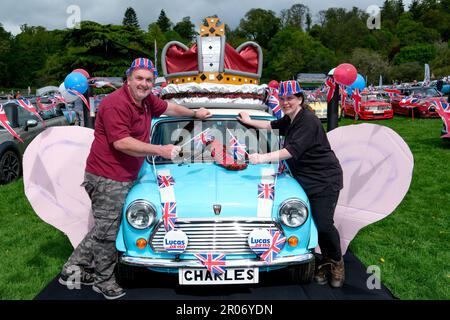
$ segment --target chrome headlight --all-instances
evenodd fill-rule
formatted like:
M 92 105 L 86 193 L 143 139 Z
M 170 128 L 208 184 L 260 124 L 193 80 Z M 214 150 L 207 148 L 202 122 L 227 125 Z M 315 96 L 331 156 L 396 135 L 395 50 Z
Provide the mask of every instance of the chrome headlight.
M 279 214 L 280 222 L 289 227 L 294 228 L 298 227 L 304 224 L 308 217 L 308 210 L 306 204 L 298 199 L 287 199 L 280 205 Z
M 155 222 L 156 216 L 156 210 L 154 206 L 150 202 L 143 200 L 136 200 L 129 205 L 126 211 L 126 217 L 129 224 L 133 227 L 140 230 L 148 228 Z

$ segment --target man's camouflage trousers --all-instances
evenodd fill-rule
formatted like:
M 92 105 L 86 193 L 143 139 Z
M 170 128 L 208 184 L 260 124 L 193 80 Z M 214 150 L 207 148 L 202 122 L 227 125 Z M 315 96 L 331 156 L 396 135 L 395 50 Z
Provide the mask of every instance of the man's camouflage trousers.
M 86 171 L 84 181 L 82 184 L 91 199 L 94 226 L 74 251 L 66 263 L 63 268 L 62 273 L 67 274 L 76 266 L 82 267 L 82 270 L 93 267 L 95 271 L 94 277 L 96 286 L 102 288 L 107 288 L 116 282 L 114 274 L 114 270 L 117 260 L 117 252 L 115 244 L 117 234 L 121 221 L 123 204 L 133 182 L 119 182 L 91 174 Z

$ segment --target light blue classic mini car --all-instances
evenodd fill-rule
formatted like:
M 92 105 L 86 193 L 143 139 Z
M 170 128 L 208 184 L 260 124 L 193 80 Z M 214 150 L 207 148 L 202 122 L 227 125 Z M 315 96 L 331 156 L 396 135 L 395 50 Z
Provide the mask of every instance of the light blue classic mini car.
M 314 259 L 313 250 L 318 244 L 316 227 L 311 217 L 308 198 L 299 183 L 278 163 L 255 165 L 248 164 L 240 157 L 247 152 L 267 152 L 279 147 L 278 137 L 275 133 L 250 130 L 236 119 L 240 109 L 210 109 L 213 116 L 205 121 L 189 118 L 161 117 L 152 123 L 152 144 L 176 144 L 184 148 L 179 158 L 171 161 L 156 157 L 147 158 L 139 174 L 138 180 L 129 193 L 124 206 L 122 222 L 116 243 L 119 252 L 118 279 L 133 280 L 140 266 L 158 272 L 178 273 L 179 283 L 185 285 L 244 283 L 258 283 L 260 273 L 288 267 L 294 281 L 303 283 L 311 281 L 314 273 Z M 231 150 L 231 154 L 240 164 L 236 167 L 216 163 L 217 155 L 230 158 L 226 148 Z M 274 120 L 273 116 L 264 110 L 246 110 L 253 119 Z M 216 148 L 211 158 L 211 146 L 221 138 L 225 147 L 222 152 Z M 232 132 L 246 132 L 245 141 L 238 136 Z

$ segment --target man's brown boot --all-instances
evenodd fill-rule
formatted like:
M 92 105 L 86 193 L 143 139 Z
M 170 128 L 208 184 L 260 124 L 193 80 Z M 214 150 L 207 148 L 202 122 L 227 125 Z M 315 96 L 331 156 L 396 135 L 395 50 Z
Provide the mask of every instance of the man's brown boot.
M 338 288 L 343 286 L 345 278 L 345 271 L 343 258 L 341 257 L 342 258 L 338 261 L 337 261 L 330 259 L 331 264 L 330 281 L 330 285 L 335 288 Z
M 331 267 L 331 260 L 328 258 L 324 258 L 321 263 L 317 266 L 314 277 L 314 281 L 320 285 L 323 285 L 328 283 L 329 275 L 330 277 Z

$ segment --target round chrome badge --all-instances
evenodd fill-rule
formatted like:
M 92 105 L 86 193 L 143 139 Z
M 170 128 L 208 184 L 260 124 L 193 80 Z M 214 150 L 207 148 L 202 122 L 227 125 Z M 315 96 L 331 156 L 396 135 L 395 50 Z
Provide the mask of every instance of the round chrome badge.
M 186 234 L 182 231 L 180 230 L 172 230 L 168 232 L 167 232 L 164 238 L 164 247 L 167 252 L 173 254 L 179 254 L 183 253 L 186 249 L 188 244 L 188 238 Z
M 250 233 L 248 237 L 248 242 L 249 246 L 252 250 L 254 252 L 258 255 L 260 255 L 269 250 L 271 245 L 272 239 L 270 232 L 266 229 L 253 229 Z

